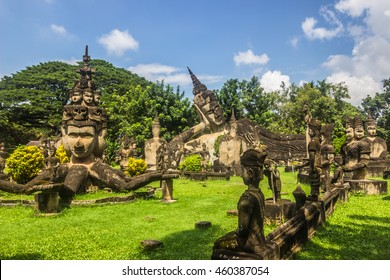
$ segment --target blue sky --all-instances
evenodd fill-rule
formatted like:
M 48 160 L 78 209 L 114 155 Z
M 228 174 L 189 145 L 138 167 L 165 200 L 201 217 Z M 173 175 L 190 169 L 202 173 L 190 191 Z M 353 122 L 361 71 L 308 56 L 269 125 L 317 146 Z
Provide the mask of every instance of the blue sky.
M 282 80 L 287 84 L 327 79 L 330 82 L 345 82 L 349 88 L 352 104 L 359 105 L 362 98 L 382 90 L 382 80 L 390 77 L 390 0 L 271 0 L 117 0 L 103 1 L 81 0 L 0 0 L 0 76 L 11 74 L 41 62 L 58 60 L 70 63 L 81 60 L 85 45 L 89 45 L 89 52 L 92 58 L 104 59 L 119 67 L 132 71 L 152 81 L 162 80 L 174 86 L 179 85 L 191 99 L 191 80 L 186 69 L 187 65 L 209 89 L 219 89 L 225 81 L 232 78 L 249 79 L 254 75 L 258 76 L 265 90 L 277 90 Z

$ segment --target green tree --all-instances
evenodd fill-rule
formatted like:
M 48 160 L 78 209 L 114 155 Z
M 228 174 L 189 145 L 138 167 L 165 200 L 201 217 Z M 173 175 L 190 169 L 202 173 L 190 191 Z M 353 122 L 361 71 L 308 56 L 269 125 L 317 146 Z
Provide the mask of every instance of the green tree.
M 176 135 L 195 124 L 196 114 L 188 98 L 184 98 L 184 93 L 180 93 L 180 87 L 174 92 L 172 87 L 168 84 L 166 88 L 162 82 L 144 87 L 137 85 L 131 85 L 126 93 L 122 94 L 115 93 L 104 96 L 103 100 L 109 116 L 109 121 L 108 125 L 110 142 L 115 141 L 125 134 L 135 139 L 137 143 L 137 151 L 141 156 L 143 153 L 145 140 L 152 138 L 152 121 L 158 115 L 161 127 L 161 137 L 169 141 Z
M 27 68 L 10 76 L 3 77 L 0 81 L 0 138 L 12 145 L 25 144 L 32 138 L 36 138 L 41 134 L 58 134 L 62 113 L 62 107 L 66 104 L 68 97 L 68 93 L 72 86 L 77 76 L 74 66 L 61 62 L 49 62 L 33 66 Z
M 377 130 L 378 136 L 383 138 L 387 140 L 387 144 L 390 148 L 390 110 L 389 106 L 390 102 L 390 78 L 383 81 L 383 87 L 384 91 L 380 93 L 376 93 L 372 98 L 369 94 L 365 99 L 362 100 L 362 106 L 365 114 L 370 114 L 376 120 L 377 124 Z

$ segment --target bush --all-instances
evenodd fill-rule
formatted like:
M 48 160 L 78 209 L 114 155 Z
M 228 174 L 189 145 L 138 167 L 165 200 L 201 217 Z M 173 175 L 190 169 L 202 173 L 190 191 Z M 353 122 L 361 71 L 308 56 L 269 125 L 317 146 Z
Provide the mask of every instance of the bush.
M 196 155 L 191 155 L 186 157 L 183 162 L 179 165 L 179 169 L 181 170 L 185 169 L 187 171 L 195 171 L 197 172 L 202 171 L 201 158 L 202 157 L 198 154 L 194 154 Z
M 66 153 L 66 152 L 63 145 L 60 145 L 58 149 L 56 151 L 55 156 L 59 159 L 61 164 L 64 163 L 68 163 L 70 160 Z
M 17 147 L 14 151 L 6 161 L 8 169 L 8 173 L 17 183 L 24 184 L 28 182 L 38 174 L 44 166 L 44 158 L 39 148 L 34 146 L 22 146 Z
M 126 171 L 126 173 L 130 176 L 134 176 L 139 175 L 145 173 L 147 166 L 146 162 L 142 159 L 136 159 L 131 157 L 128 161 L 128 167 Z

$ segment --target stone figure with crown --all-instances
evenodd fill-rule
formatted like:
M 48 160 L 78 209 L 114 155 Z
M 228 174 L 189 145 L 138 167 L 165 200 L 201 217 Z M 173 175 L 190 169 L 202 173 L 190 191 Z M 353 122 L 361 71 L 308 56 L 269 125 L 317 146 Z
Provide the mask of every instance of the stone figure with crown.
M 101 186 L 113 189 L 115 191 L 126 191 L 133 190 L 145 185 L 149 182 L 169 178 L 177 177 L 177 175 L 154 172 L 132 177 L 127 177 L 122 171 L 113 169 L 107 164 L 98 159 L 102 156 L 105 148 L 105 137 L 107 133 L 107 117 L 106 110 L 99 105 L 101 95 L 92 79 L 95 70 L 89 66 L 90 58 L 88 54 L 88 47 L 86 47 L 85 55 L 83 57 L 83 65 L 79 70 L 80 78 L 75 84 L 70 94 L 69 104 L 64 106 L 61 129 L 62 135 L 62 143 L 70 159 L 69 163 L 62 164 L 41 173 L 26 184 L 21 184 L 0 180 L 0 189 L 4 191 L 19 193 L 33 193 L 37 191 L 50 192 L 50 197 L 54 192 L 59 194 L 61 200 L 64 205 L 69 205 L 75 194 L 86 191 L 90 185 Z
M 157 170 L 157 162 L 165 162 L 164 158 L 165 156 L 166 151 L 163 149 L 167 144 L 166 140 L 162 138 L 160 138 L 160 134 L 161 128 L 160 123 L 158 117 L 155 117 L 152 124 L 152 132 L 153 138 L 149 139 L 145 142 L 145 161 L 147 165 L 148 170 Z M 159 147 L 164 146 L 163 148 Z M 159 151 L 159 153 L 156 152 Z

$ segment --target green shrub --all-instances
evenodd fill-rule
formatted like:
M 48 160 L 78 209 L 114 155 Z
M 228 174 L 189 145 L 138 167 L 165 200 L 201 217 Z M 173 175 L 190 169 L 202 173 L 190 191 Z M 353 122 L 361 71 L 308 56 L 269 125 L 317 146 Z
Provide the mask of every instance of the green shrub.
M 147 166 L 146 162 L 142 159 L 136 159 L 131 157 L 128 161 L 128 167 L 126 171 L 129 176 L 134 176 L 139 175 L 145 173 Z
M 198 172 L 202 170 L 201 160 L 201 156 L 199 154 L 195 154 L 193 155 L 192 155 L 185 157 L 184 161 L 179 165 L 179 169 L 181 170 L 185 169 L 187 171 L 196 171 Z
M 69 157 L 67 155 L 63 145 L 60 145 L 58 149 L 56 151 L 55 156 L 59 159 L 61 164 L 64 163 L 66 163 L 70 161 Z
M 23 146 L 23 145 L 16 148 L 15 150 L 6 161 L 8 169 L 8 174 L 18 183 L 22 184 L 26 183 L 36 176 L 41 170 L 44 166 L 44 158 L 39 148 L 34 146 Z

